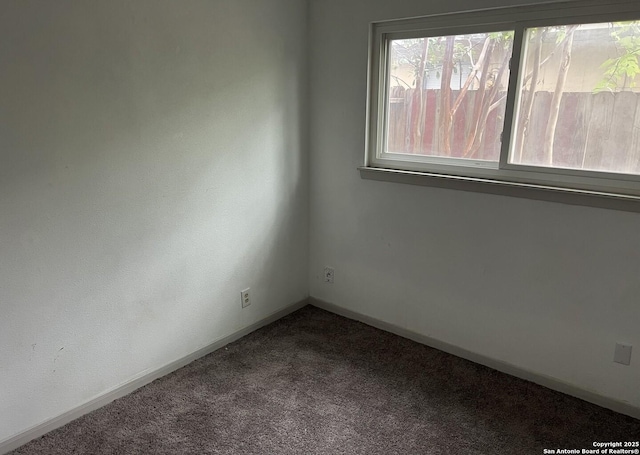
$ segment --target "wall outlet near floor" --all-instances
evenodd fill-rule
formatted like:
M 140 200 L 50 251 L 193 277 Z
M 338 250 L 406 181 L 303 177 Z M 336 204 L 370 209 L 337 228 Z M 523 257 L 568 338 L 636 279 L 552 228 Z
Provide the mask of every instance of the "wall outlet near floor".
M 242 308 L 245 308 L 251 305 L 251 299 L 250 288 L 248 288 L 242 291 L 241 292 L 241 296 Z
M 334 275 L 335 273 L 334 268 L 330 267 L 325 267 L 324 270 L 324 281 L 327 283 L 334 283 Z
M 616 343 L 614 355 L 614 362 L 619 363 L 625 365 L 630 365 L 632 347 L 633 346 L 621 343 Z

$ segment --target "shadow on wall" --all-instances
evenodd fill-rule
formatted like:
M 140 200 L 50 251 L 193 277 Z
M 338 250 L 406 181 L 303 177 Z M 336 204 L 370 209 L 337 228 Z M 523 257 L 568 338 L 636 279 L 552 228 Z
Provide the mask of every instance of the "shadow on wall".
M 0 186 L 0 298 L 4 315 L 0 321 L 1 361 L 9 373 L 0 376 L 1 399 L 0 440 L 73 407 L 147 369 L 155 369 L 235 331 L 306 295 L 306 222 L 307 204 L 303 91 L 303 62 L 297 48 L 286 47 L 282 33 L 258 12 L 265 7 L 251 4 L 256 14 L 245 14 L 246 2 L 224 5 L 224 14 L 203 16 L 221 5 L 198 1 L 179 8 L 171 2 L 113 5 L 67 2 L 62 5 L 25 1 L 0 18 L 3 35 L 0 50 L 5 65 L 0 79 L 12 91 L 3 93 Z M 267 303 L 240 314 L 239 290 L 249 285 L 258 291 L 253 299 Z M 247 32 L 237 36 L 228 31 L 236 26 Z

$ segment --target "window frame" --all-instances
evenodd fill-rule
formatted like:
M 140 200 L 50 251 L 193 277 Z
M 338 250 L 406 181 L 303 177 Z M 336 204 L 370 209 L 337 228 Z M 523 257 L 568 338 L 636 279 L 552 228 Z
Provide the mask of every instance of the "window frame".
M 361 177 L 398 181 L 398 175 L 411 174 L 410 183 L 415 183 L 416 177 L 439 178 L 438 187 L 448 178 L 456 181 L 456 185 L 462 180 L 523 188 L 562 191 L 570 193 L 640 202 L 640 175 L 515 164 L 508 162 L 520 94 L 518 90 L 525 51 L 524 33 L 527 28 L 571 24 L 640 20 L 640 5 L 628 0 L 617 0 L 605 5 L 591 0 L 488 9 L 404 19 L 373 22 L 370 26 L 365 164 L 361 169 Z M 470 160 L 464 165 L 451 165 L 452 160 L 460 159 L 384 153 L 387 112 L 387 85 L 389 42 L 393 39 L 414 38 L 512 30 L 514 34 L 512 57 L 507 93 L 505 118 L 499 162 L 488 165 Z M 390 173 L 398 173 L 393 179 L 381 177 Z

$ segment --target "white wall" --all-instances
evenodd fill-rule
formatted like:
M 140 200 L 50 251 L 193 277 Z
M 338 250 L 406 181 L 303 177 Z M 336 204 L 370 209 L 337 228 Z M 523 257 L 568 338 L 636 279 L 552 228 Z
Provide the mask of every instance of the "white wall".
M 511 365 L 562 381 L 591 392 L 640 407 L 640 281 L 639 214 L 435 188 L 362 180 L 356 168 L 362 164 L 364 152 L 368 22 L 372 21 L 518 3 L 510 1 L 437 0 L 311 0 L 310 103 L 311 235 L 310 296 Z M 615 341 L 631 342 L 635 348 L 631 367 L 612 363 Z M 335 266 L 335 284 L 325 284 L 321 278 L 324 265 Z
M 307 4 L 301 0 L 160 0 L 58 1 L 6 0 L 0 14 L 0 396 L 0 441 L 64 412 L 148 370 L 154 370 L 308 296 L 308 168 L 306 144 L 306 68 Z M 239 291 L 251 285 L 254 305 L 241 311 Z

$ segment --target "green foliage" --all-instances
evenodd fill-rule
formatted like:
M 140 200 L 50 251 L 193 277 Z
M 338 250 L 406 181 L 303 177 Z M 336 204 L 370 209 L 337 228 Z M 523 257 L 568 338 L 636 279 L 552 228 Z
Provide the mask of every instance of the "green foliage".
M 506 50 L 511 48 L 513 40 L 514 32 L 497 32 L 477 34 L 457 35 L 454 44 L 453 61 L 443 63 L 447 38 L 446 36 L 396 40 L 392 41 L 391 65 L 392 69 L 402 66 L 411 66 L 414 71 L 414 79 L 411 85 L 415 85 L 420 72 L 423 67 L 426 75 L 433 74 L 440 79 L 444 65 L 452 65 L 453 73 L 459 75 L 464 67 L 470 68 L 478 61 L 486 38 L 490 38 L 496 46 L 499 45 Z M 425 62 L 422 61 L 425 50 L 425 43 L 428 47 L 426 54 L 427 58 Z
M 562 26 L 557 29 L 556 42 L 556 44 L 559 44 L 564 41 L 567 35 L 567 28 L 566 26 Z
M 489 38 L 493 40 L 494 42 L 502 45 L 505 50 L 511 49 L 514 37 L 514 31 L 508 31 L 506 32 L 493 32 L 488 34 Z
M 603 79 L 598 83 L 594 89 L 594 94 L 606 90 L 611 91 L 618 90 L 626 86 L 631 88 L 636 86 L 635 79 L 640 73 L 640 21 L 634 21 L 632 22 L 616 23 L 611 25 L 611 36 L 616 45 L 617 57 L 607 59 L 600 67 L 604 72 Z

